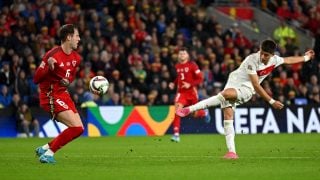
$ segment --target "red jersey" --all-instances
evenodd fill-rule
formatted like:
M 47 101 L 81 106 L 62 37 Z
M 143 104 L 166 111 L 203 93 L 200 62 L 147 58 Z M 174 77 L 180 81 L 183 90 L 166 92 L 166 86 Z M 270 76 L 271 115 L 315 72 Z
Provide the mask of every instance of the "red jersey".
M 175 82 L 177 86 L 177 91 L 183 93 L 196 91 L 197 88 L 195 87 L 198 85 L 202 82 L 203 78 L 200 70 L 196 63 L 192 62 L 193 61 L 189 61 L 183 64 L 181 63 L 176 64 L 175 69 L 176 67 L 177 76 Z M 182 88 L 183 82 L 186 82 L 191 84 L 191 85 L 188 89 Z
M 76 109 L 72 100 L 68 92 L 67 91 L 67 87 L 60 84 L 61 79 L 68 79 L 70 83 L 74 80 L 78 68 L 80 64 L 81 57 L 76 51 L 72 51 L 71 54 L 65 54 L 60 46 L 52 49 L 45 54 L 40 65 L 37 69 L 34 76 L 34 83 L 39 84 L 40 90 L 40 106 L 53 114 L 66 110 L 72 110 L 76 113 Z M 58 62 L 54 64 L 54 70 L 50 70 L 48 64 L 48 60 L 51 56 Z
M 42 61 L 36 72 L 34 76 L 34 82 L 39 85 L 41 91 L 48 91 L 51 85 L 53 85 L 53 88 L 57 91 L 63 91 L 67 90 L 67 87 L 61 85 L 60 82 L 62 78 L 68 79 L 70 83 L 75 79 L 76 71 L 80 64 L 80 56 L 76 51 L 72 51 L 72 53 L 68 55 L 64 53 L 64 52 L 60 46 L 56 47 L 55 47 L 46 53 L 42 60 Z M 52 57 L 57 60 L 57 63 L 55 63 L 55 67 L 53 71 L 49 70 L 49 67 L 47 62 L 49 57 Z

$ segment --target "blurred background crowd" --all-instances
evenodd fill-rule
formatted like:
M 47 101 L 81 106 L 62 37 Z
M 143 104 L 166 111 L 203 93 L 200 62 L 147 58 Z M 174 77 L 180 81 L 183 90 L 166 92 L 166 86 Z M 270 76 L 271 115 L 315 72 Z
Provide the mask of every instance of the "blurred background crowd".
M 246 36 L 238 27 L 237 21 L 227 27 L 220 24 L 214 15 L 205 10 L 216 2 L 208 0 L 197 1 L 193 0 L 83 0 L 17 0 L 13 1 L 3 0 L 0 4 L 0 103 L 1 108 L 12 106 L 16 102 L 21 101 L 30 106 L 38 106 L 39 102 L 38 96 L 39 92 L 38 86 L 32 82 L 34 72 L 45 52 L 59 44 L 58 30 L 62 24 L 73 23 L 78 25 L 81 38 L 81 42 L 78 51 L 82 57 L 82 65 L 78 72 L 77 78 L 70 86 L 70 92 L 78 106 L 86 106 L 86 102 L 90 101 L 98 105 L 166 105 L 173 104 L 175 90 L 168 89 L 168 84 L 175 79 L 175 70 L 174 66 L 177 61 L 177 48 L 184 46 L 189 48 L 191 57 L 199 66 L 204 76 L 204 81 L 199 87 L 199 93 L 200 99 L 214 95 L 222 89 L 229 73 L 238 67 L 245 57 L 259 49 L 259 41 Z M 278 69 L 261 84 L 269 94 L 287 104 L 311 104 L 320 102 L 319 71 L 320 2 L 308 0 L 257 0 L 253 1 L 239 0 L 240 4 L 257 7 L 267 11 L 283 21 L 274 32 L 274 37 L 270 37 L 278 42 L 279 46 L 277 54 L 281 56 L 301 55 L 306 49 L 299 49 L 294 30 L 280 29 L 288 23 L 303 29 L 315 38 L 316 59 L 308 63 L 291 66 L 283 66 Z M 96 75 L 106 76 L 110 82 L 110 88 L 107 94 L 101 96 L 93 95 L 88 89 L 89 79 Z M 258 105 L 265 103 L 260 97 L 256 96 L 248 104 Z M 257 32 L 264 27 L 254 26 Z M 286 35 L 280 36 L 282 31 L 286 31 Z

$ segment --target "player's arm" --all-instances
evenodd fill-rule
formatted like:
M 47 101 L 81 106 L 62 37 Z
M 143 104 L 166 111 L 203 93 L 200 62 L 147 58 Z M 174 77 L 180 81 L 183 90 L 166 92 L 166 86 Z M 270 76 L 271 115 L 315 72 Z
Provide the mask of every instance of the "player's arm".
M 44 80 L 49 71 L 49 68 L 46 62 L 44 61 L 42 61 L 40 65 L 37 69 L 34 75 L 33 80 L 35 84 L 37 84 L 43 81 L 43 78 Z
M 263 88 L 260 84 L 259 81 L 258 75 L 256 74 L 248 74 L 251 82 L 255 90 L 265 101 L 269 102 L 269 103 L 273 108 L 278 109 L 282 109 L 284 105 L 279 101 L 275 100 L 271 97 L 268 94 Z
M 49 71 L 55 70 L 54 69 L 54 65 L 57 61 L 52 57 L 47 58 L 49 59 L 44 58 L 40 65 L 37 69 L 36 71 L 33 79 L 34 83 L 38 84 L 39 83 L 43 81 L 47 76 L 48 73 L 49 75 Z
M 315 54 L 316 53 L 312 50 L 307 50 L 309 51 L 306 51 L 304 56 L 297 56 L 285 57 L 284 60 L 284 64 L 293 64 L 297 63 L 306 62 L 314 58 Z
M 196 86 L 200 84 L 201 82 L 202 84 L 203 79 L 203 75 L 199 69 L 197 68 L 194 72 L 194 80 L 193 80 L 189 83 L 193 86 Z
M 174 82 L 170 82 L 168 86 L 169 86 L 169 89 L 173 90 L 175 87 L 175 83 Z

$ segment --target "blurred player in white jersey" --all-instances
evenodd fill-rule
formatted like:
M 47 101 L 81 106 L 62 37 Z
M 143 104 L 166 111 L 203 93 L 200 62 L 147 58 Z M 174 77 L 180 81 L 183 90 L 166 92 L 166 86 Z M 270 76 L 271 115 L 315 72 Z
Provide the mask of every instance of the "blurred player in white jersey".
M 234 115 L 235 107 L 248 101 L 251 99 L 253 94 L 257 93 L 275 109 L 281 109 L 285 106 L 281 102 L 270 97 L 260 84 L 276 67 L 282 64 L 292 64 L 306 62 L 312 59 L 315 54 L 313 50 L 308 50 L 304 56 L 280 57 L 274 54 L 276 47 L 275 41 L 270 40 L 264 40 L 262 43 L 258 52 L 247 56 L 240 66 L 234 71 L 230 73 L 227 83 L 223 91 L 222 91 L 216 95 L 201 101 L 193 105 L 178 109 L 177 108 L 176 114 L 183 117 L 195 111 L 208 108 L 214 106 L 220 105 L 224 116 L 224 127 L 226 143 L 228 150 L 224 157 L 226 159 L 238 159 L 238 156 L 236 152 L 234 139 L 235 135 L 234 124 Z

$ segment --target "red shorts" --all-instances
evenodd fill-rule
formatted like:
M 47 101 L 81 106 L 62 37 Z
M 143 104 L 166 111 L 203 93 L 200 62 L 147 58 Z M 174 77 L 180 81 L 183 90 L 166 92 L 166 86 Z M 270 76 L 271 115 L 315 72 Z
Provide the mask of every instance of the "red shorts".
M 41 93 L 40 100 L 40 106 L 46 111 L 52 114 L 56 114 L 60 112 L 68 110 L 72 110 L 75 114 L 76 113 L 78 112 L 73 101 L 70 96 L 70 94 L 66 91 L 62 91 L 64 92 L 55 93 L 51 93 L 47 95 L 47 93 Z
M 177 93 L 176 97 L 175 98 L 175 103 L 179 103 L 183 105 L 184 106 L 189 106 L 194 104 L 198 102 L 198 97 L 197 93 Z

